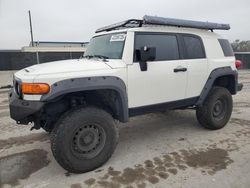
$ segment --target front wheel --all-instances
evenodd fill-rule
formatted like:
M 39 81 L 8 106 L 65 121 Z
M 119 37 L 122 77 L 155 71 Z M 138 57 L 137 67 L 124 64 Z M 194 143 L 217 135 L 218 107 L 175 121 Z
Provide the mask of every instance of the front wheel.
M 96 169 L 106 162 L 111 156 L 117 144 L 118 138 L 118 133 L 115 122 L 110 114 L 103 110 L 93 107 L 89 107 L 87 108 L 83 108 L 77 109 L 65 114 L 65 115 L 57 124 L 52 132 L 51 137 L 51 146 L 52 152 L 57 162 L 65 169 L 70 172 L 77 173 L 81 173 Z
M 213 87 L 210 92 L 204 103 L 201 107 L 197 107 L 196 112 L 196 116 L 199 123 L 204 127 L 208 129 L 215 130 L 223 128 L 228 122 L 231 116 L 233 103 L 232 100 L 232 96 L 230 92 L 225 88 L 221 87 Z

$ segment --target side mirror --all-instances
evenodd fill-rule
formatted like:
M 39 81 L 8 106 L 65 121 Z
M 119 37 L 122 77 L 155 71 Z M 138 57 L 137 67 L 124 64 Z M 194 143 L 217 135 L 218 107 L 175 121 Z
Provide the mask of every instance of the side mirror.
M 141 71 L 147 71 L 147 61 L 151 61 L 155 60 L 156 54 L 156 49 L 155 47 L 151 47 L 143 46 L 145 47 L 141 47 L 140 50 L 137 50 L 136 53 L 137 56 L 139 61 Z

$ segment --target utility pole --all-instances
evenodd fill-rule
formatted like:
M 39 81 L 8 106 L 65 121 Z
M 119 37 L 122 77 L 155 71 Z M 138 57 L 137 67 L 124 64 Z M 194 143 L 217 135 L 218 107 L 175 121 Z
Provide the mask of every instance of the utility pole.
M 29 9 L 28 14 L 29 12 L 29 18 L 30 28 L 31 38 L 31 42 L 33 48 L 34 46 L 33 33 L 32 26 L 31 13 Z
M 33 48 L 34 46 L 33 33 L 32 24 L 31 15 L 31 11 L 30 10 L 28 11 L 29 17 L 30 30 L 31 36 L 31 44 Z M 39 56 L 39 52 L 37 50 L 36 53 L 37 64 L 41 63 L 40 62 Z

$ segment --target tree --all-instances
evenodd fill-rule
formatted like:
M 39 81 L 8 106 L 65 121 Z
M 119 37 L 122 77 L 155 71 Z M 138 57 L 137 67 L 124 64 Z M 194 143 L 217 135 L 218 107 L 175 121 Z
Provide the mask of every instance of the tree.
M 244 41 L 236 40 L 231 44 L 234 51 L 235 52 L 250 52 L 250 43 L 249 39 L 248 41 Z

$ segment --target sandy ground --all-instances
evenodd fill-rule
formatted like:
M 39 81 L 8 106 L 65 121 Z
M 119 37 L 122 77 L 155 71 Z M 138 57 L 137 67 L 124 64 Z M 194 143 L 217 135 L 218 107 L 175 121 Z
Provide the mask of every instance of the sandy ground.
M 230 123 L 223 130 L 213 131 L 206 130 L 199 126 L 193 110 L 182 110 L 153 114 L 132 118 L 130 122 L 120 126 L 120 140 L 115 152 L 109 161 L 97 170 L 83 174 L 72 174 L 67 172 L 59 166 L 53 157 L 50 148 L 49 135 L 41 130 L 29 132 L 30 126 L 17 126 L 14 121 L 9 118 L 7 92 L 0 92 L 0 187 L 44 187 L 48 188 L 63 187 L 79 188 L 88 187 L 100 187 L 117 188 L 121 187 L 132 188 L 157 187 L 161 188 L 170 187 L 178 187 L 198 188 L 203 187 L 223 188 L 227 187 L 236 188 L 250 188 L 250 142 L 250 71 L 240 71 L 240 81 L 244 83 L 244 90 L 234 97 L 234 109 Z
M 0 88 L 4 86 L 11 85 L 12 85 L 13 75 L 16 71 L 0 71 Z

